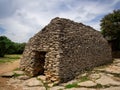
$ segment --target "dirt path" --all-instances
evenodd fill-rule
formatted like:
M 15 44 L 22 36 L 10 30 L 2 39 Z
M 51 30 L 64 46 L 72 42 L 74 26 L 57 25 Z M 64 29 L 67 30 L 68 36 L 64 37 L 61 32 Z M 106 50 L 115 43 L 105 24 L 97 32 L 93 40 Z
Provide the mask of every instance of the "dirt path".
M 6 63 L 0 64 L 0 74 L 12 71 L 17 68 L 19 67 L 19 61 L 21 60 L 17 60 L 17 61 Z
M 19 60 L 15 61 L 6 63 L 0 64 L 0 75 L 4 73 L 12 71 L 17 68 L 19 67 L 19 61 L 21 60 Z M 0 77 L 0 90 L 22 90 L 20 88 L 16 88 L 10 85 L 7 85 L 7 80 L 8 82 L 9 78 L 6 78 Z

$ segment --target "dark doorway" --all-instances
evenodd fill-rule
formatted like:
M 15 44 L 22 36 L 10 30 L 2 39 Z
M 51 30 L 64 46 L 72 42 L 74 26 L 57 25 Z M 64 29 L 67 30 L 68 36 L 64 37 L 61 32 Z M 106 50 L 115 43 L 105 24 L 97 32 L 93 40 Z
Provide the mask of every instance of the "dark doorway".
M 37 69 L 38 74 L 42 74 L 43 76 L 44 72 L 45 59 L 46 52 L 44 51 L 35 51 L 35 57 Z

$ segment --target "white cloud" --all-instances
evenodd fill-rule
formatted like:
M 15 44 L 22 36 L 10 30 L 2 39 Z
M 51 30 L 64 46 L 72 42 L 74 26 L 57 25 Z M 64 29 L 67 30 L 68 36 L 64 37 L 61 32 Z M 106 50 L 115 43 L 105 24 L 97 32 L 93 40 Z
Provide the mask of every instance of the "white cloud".
M 0 18 L 0 26 L 6 29 L 5 35 L 7 36 L 14 41 L 21 42 L 26 41 L 32 36 L 36 33 L 43 27 L 49 23 L 52 18 L 57 17 L 61 17 L 70 19 L 74 20 L 78 22 L 81 22 L 85 24 L 90 25 L 96 29 L 98 30 L 100 29 L 99 22 L 100 19 L 99 18 L 115 9 L 114 7 L 120 0 L 104 0 L 103 2 L 100 0 L 61 0 L 22 0 L 11 0 L 12 8 L 9 7 L 9 9 L 12 9 L 14 8 L 14 13 L 13 10 L 12 11 L 12 16 L 6 13 L 4 13 L 8 15 L 2 15 L 2 18 Z M 8 2 L 5 6 L 6 8 L 7 6 Z M 11 13 L 11 12 L 9 12 L 7 13 Z M 8 1 L 10 0 L 5 0 Z M 9 6 L 11 6 L 10 4 Z M 4 16 L 6 17 L 3 17 Z
M 6 19 L 8 20 L 4 20 L 4 23 L 6 24 L 2 24 L 2 27 L 5 27 L 6 31 L 4 32 L 6 36 L 8 36 L 11 40 L 19 42 L 25 41 L 28 39 L 26 39 L 28 36 L 29 32 L 31 29 L 31 28 L 27 26 L 22 24 L 18 21 L 13 19 Z

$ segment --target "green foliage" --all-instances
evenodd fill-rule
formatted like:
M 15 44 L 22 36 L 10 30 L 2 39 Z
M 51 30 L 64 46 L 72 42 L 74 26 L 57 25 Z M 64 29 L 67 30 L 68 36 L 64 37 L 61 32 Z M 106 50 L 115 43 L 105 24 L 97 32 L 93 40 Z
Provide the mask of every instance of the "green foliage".
M 11 45 L 7 53 L 8 54 L 22 54 L 25 47 L 26 43 L 17 43 L 13 42 L 12 47 Z
M 18 77 L 23 75 L 25 74 L 22 74 L 14 73 L 13 77 L 16 78 L 14 77 Z
M 104 87 L 100 84 L 98 84 L 94 87 L 97 88 L 101 88 Z
M 3 57 L 8 50 L 12 44 L 11 39 L 10 41 L 7 37 L 3 36 L 0 36 L 0 57 Z
M 0 63 L 12 62 L 13 61 L 20 59 L 21 55 L 20 55 L 14 54 L 16 55 L 5 55 L 4 57 L 0 58 Z
M 71 83 L 73 84 L 69 84 L 64 87 L 66 88 L 71 88 L 78 87 L 78 84 L 76 83 Z
M 109 88 L 111 86 L 109 85 L 104 85 L 97 83 L 98 84 L 89 88 L 93 88 L 100 89 L 103 88 Z
M 20 68 L 15 68 L 14 71 L 16 71 L 20 70 Z
M 101 25 L 102 34 L 103 34 L 105 38 L 106 38 L 110 41 L 114 41 L 114 43 L 113 43 L 115 48 L 118 50 L 120 50 L 120 9 L 116 10 L 115 10 L 111 13 L 110 13 L 103 18 L 102 18 L 101 22 L 100 26 Z
M 39 78 L 35 78 L 38 80 L 42 83 L 46 90 L 49 90 L 50 87 L 49 87 L 47 82 L 45 82 L 41 79 Z
M 84 82 L 90 80 L 88 77 L 89 76 L 84 76 L 80 78 L 80 82 Z
M 5 58 L 12 59 L 20 59 L 21 57 L 21 55 L 19 54 L 13 54 L 11 55 L 5 55 L 4 59 Z
M 5 36 L 0 36 L 0 57 L 4 57 L 5 54 L 22 54 L 25 47 L 26 43 L 17 43 L 13 42 Z

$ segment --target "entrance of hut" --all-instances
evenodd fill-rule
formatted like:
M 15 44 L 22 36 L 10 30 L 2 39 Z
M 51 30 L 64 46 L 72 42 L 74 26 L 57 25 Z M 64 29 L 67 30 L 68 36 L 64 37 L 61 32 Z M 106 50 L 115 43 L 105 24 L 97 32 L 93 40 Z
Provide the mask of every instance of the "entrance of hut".
M 36 51 L 35 55 L 37 56 L 35 56 L 38 63 L 37 64 L 38 68 L 37 66 L 39 72 L 38 73 L 38 74 L 43 75 L 44 75 L 44 71 L 45 59 L 46 52 L 44 51 Z

